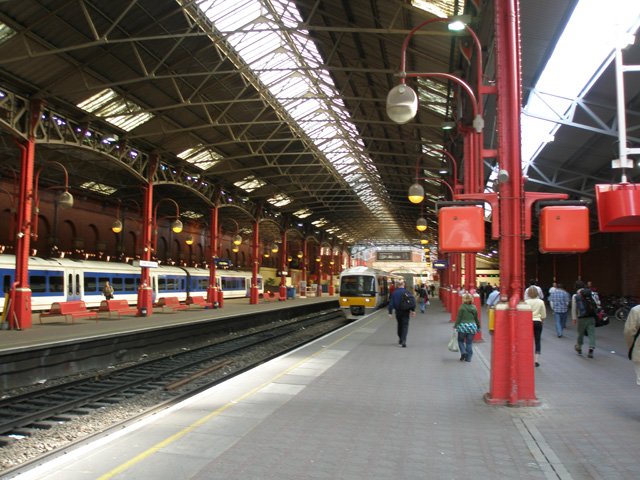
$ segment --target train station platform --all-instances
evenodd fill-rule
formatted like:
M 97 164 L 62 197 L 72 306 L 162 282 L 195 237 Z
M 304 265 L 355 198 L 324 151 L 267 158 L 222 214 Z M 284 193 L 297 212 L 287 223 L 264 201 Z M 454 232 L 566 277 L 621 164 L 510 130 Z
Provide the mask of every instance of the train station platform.
M 248 314 L 281 308 L 288 308 L 296 305 L 329 302 L 337 302 L 340 297 L 325 295 L 318 297 L 297 297 L 284 301 L 266 302 L 262 300 L 257 304 L 249 304 L 249 298 L 225 299 L 223 309 L 197 309 L 169 311 L 163 312 L 161 308 L 154 307 L 152 316 L 138 317 L 133 314 L 123 314 L 119 320 L 117 314 L 110 317 L 105 313 L 100 314 L 98 320 L 91 318 L 76 318 L 73 324 L 69 319 L 68 323 L 63 316 L 45 317 L 40 325 L 39 312 L 32 314 L 32 328 L 20 330 L 0 330 L 0 354 L 26 348 L 49 345 L 77 340 L 93 339 L 98 337 L 146 329 L 154 329 L 173 326 L 189 322 L 208 321 L 212 319 Z
M 543 326 L 541 366 L 534 370 L 539 407 L 488 406 L 483 399 L 489 387 L 491 336 L 485 331 L 485 342 L 475 344 L 473 362 L 459 362 L 459 355 L 446 350 L 452 326 L 440 302 L 433 300 L 425 315 L 417 314 L 411 321 L 406 349 L 398 346 L 395 321 L 383 309 L 318 340 L 226 382 L 172 408 L 71 451 L 19 476 L 23 479 L 72 480 L 101 479 L 207 480 L 216 479 L 385 479 L 639 479 L 638 442 L 640 435 L 640 388 L 636 385 L 633 365 L 626 357 L 621 322 L 597 329 L 597 348 L 593 359 L 574 353 L 575 327 L 566 328 L 563 338 L 557 338 L 551 317 Z

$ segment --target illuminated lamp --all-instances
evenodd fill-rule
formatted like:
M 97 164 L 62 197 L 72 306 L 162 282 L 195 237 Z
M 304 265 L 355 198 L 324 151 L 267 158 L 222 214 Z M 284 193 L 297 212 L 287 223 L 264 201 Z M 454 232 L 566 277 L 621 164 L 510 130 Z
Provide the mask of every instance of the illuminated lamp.
M 301 251 L 300 250 L 297 254 L 297 258 L 302 259 L 303 257 L 303 252 Z
M 417 221 L 416 226 L 417 230 L 421 231 L 421 232 L 426 230 L 427 228 L 427 222 L 425 218 L 424 217 L 420 217 Z
M 242 239 L 240 235 L 236 235 L 233 240 L 233 244 L 237 246 L 238 244 L 239 246 L 242 242 Z
M 183 227 L 183 226 L 182 222 L 178 219 L 176 219 L 173 223 L 171 228 L 174 233 L 179 233 L 182 231 Z
M 417 204 L 422 202 L 424 198 L 424 188 L 417 182 L 413 184 L 409 189 L 408 198 L 410 202 Z
M 189 234 L 186 239 L 185 242 L 187 245 L 192 245 L 194 243 L 194 239 L 192 235 L 190 234 Z
M 114 233 L 119 233 L 122 231 L 123 227 L 123 226 L 122 222 L 118 219 L 116 219 L 113 223 L 111 228 Z

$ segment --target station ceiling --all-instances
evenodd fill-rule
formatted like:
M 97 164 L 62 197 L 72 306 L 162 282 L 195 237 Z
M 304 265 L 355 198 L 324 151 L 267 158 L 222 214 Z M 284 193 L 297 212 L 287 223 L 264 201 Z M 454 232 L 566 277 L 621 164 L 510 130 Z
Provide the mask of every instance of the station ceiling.
M 159 166 L 154 192 L 157 198 L 174 198 L 181 210 L 206 219 L 218 185 L 224 201 L 267 211 L 271 218 L 311 224 L 348 244 L 403 244 L 417 241 L 416 221 L 422 214 L 429 220 L 428 236 L 437 230 L 434 202 L 447 196 L 446 186 L 441 181 L 424 181 L 428 196 L 422 205 L 410 204 L 406 195 L 415 177 L 417 160 L 427 148 L 446 149 L 458 159 L 458 182 L 465 167 L 459 135 L 441 130 L 444 122 L 471 120 L 455 85 L 436 79 L 421 79 L 420 108 L 415 120 L 401 126 L 391 122 L 385 111 L 387 92 L 398 83 L 401 47 L 410 30 L 422 22 L 443 15 L 468 14 L 482 44 L 485 84 L 494 80 L 493 1 L 417 0 L 235 0 L 22 0 L 0 2 L 0 152 L 6 165 L 19 166 L 20 152 L 16 145 L 16 102 L 45 101 L 47 129 L 36 146 L 36 168 L 54 160 L 68 168 L 71 188 L 114 205 L 129 199 L 142 202 L 141 182 L 148 177 L 149 159 L 158 158 Z M 527 171 L 525 190 L 567 193 L 574 199 L 594 199 L 594 184 L 617 181 L 610 161 L 617 156 L 614 64 L 609 65 L 586 97 L 576 100 L 575 114 L 567 119 Z M 575 4 L 575 0 L 524 0 L 520 1 L 523 97 L 527 100 Z M 407 71 L 454 73 L 474 85 L 476 74 L 459 47 L 470 37 L 449 32 L 445 22 L 437 22 L 414 34 L 407 50 Z M 630 144 L 640 143 L 640 82 L 626 82 L 627 118 Z M 495 99 L 485 98 L 485 148 L 496 148 Z M 443 155 L 426 155 L 420 162 L 420 176 L 441 177 Z M 638 42 L 625 52 L 625 64 L 640 64 L 640 47 Z M 45 169 L 41 181 L 60 182 L 57 169 Z M 485 181 L 489 180 L 496 161 L 488 158 L 482 167 Z M 242 222 L 249 217 L 238 209 L 225 212 Z M 630 182 L 640 181 L 637 167 L 628 172 Z M 77 148 L 92 141 L 101 143 L 101 148 Z M 450 164 L 444 178 L 453 183 Z M 123 161 L 113 162 L 113 152 Z

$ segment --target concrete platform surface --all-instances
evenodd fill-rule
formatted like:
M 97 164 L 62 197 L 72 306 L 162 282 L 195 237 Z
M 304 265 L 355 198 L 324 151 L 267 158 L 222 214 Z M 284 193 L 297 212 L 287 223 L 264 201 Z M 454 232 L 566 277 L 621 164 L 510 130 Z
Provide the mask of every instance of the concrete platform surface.
M 476 344 L 473 362 L 460 362 L 458 354 L 446 350 L 451 330 L 450 317 L 435 300 L 425 314 L 411 319 L 407 349 L 398 346 L 395 322 L 383 310 L 170 409 L 60 457 L 18 477 L 22 479 L 73 480 L 98 479 L 172 479 L 349 479 L 585 479 L 630 480 L 640 478 L 640 388 L 636 385 L 633 365 L 626 357 L 621 322 L 597 329 L 598 347 L 592 360 L 574 353 L 575 328 L 566 328 L 564 338 L 557 338 L 551 318 L 543 330 L 541 366 L 534 371 L 540 407 L 487 406 L 483 398 L 489 387 L 491 336 L 484 332 L 485 342 Z

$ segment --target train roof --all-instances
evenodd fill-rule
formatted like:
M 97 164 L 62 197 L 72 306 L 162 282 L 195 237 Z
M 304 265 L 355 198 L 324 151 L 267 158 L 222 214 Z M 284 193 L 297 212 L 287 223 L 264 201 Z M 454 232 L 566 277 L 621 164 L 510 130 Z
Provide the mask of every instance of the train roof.
M 395 277 L 398 277 L 398 275 L 384 271 L 364 266 L 356 266 L 358 267 L 353 267 L 346 269 L 342 272 L 340 276 L 347 275 L 383 275 Z

